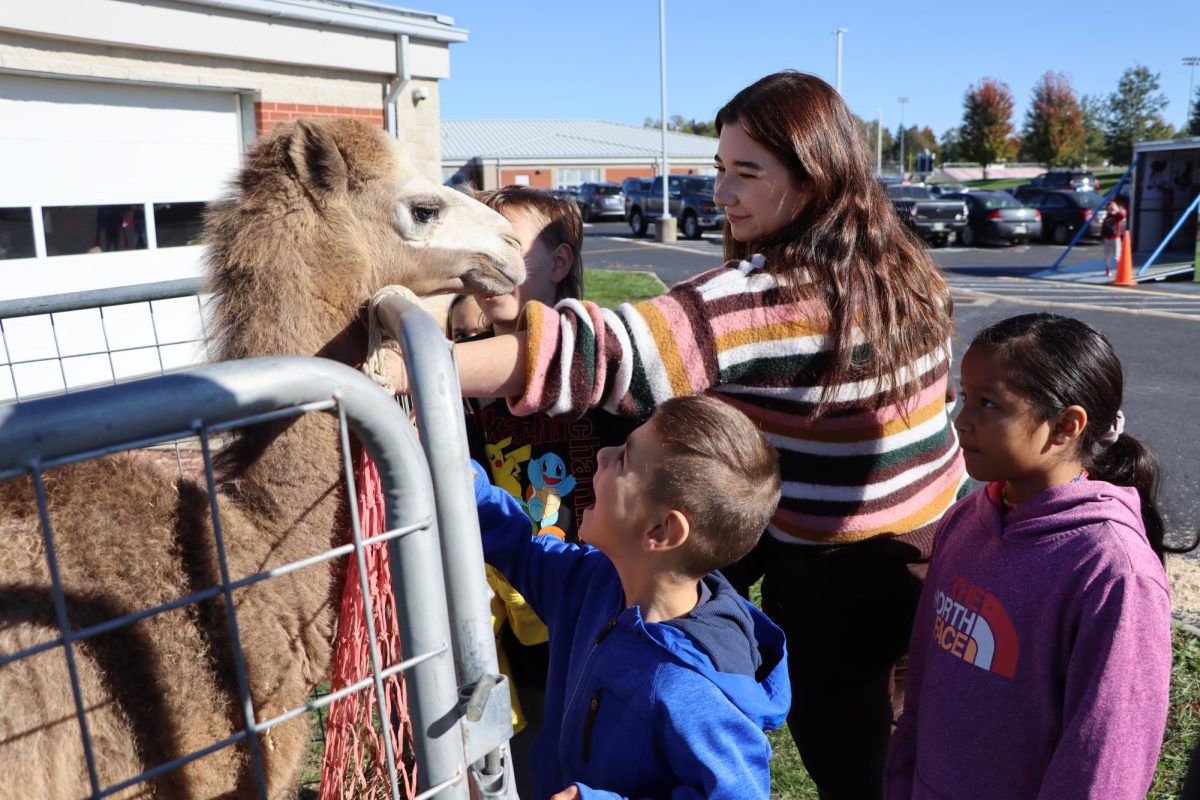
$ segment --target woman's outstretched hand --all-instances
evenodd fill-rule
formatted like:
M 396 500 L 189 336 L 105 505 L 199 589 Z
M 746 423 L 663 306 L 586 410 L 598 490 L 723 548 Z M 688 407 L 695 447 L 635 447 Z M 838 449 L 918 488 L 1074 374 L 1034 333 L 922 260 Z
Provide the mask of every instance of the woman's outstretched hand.
M 576 800 L 581 796 L 579 788 L 576 784 L 573 784 L 553 795 L 550 800 Z
M 396 394 L 411 394 L 406 366 L 402 354 L 396 349 L 388 348 L 383 351 L 383 359 L 385 368 L 392 381 Z

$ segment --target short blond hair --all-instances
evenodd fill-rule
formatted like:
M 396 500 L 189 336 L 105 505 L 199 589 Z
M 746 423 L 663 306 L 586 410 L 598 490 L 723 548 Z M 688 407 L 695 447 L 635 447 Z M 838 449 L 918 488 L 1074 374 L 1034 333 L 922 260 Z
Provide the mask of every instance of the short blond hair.
M 565 243 L 572 249 L 572 262 L 568 274 L 555 285 L 555 300 L 583 298 L 584 282 L 582 255 L 582 219 L 577 205 L 572 200 L 556 197 L 544 191 L 526 186 L 511 185 L 498 189 L 476 192 L 475 197 L 486 206 L 502 214 L 510 210 L 535 218 L 544 224 L 538 238 L 550 253 Z

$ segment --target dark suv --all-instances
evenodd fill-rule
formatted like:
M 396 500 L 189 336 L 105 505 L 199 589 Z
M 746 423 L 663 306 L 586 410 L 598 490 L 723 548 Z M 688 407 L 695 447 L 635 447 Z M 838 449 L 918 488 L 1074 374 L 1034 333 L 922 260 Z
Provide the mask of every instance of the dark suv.
M 1028 189 L 1068 189 L 1078 191 L 1098 191 L 1099 183 L 1092 172 L 1078 169 L 1055 169 L 1037 176 L 1027 183 L 1017 187 L 1016 192 Z
M 624 195 L 620 186 L 610 182 L 603 183 L 585 183 L 580 185 L 576 194 L 576 201 L 580 209 L 583 221 L 588 222 L 607 218 L 618 219 L 624 219 Z

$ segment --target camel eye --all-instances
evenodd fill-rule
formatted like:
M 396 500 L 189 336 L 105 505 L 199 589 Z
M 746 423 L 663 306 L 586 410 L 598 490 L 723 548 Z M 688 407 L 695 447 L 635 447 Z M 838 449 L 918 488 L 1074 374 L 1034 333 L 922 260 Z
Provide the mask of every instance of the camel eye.
M 415 222 L 419 224 L 427 224 L 436 218 L 439 210 L 436 206 L 428 205 L 414 205 L 411 209 L 411 214 Z

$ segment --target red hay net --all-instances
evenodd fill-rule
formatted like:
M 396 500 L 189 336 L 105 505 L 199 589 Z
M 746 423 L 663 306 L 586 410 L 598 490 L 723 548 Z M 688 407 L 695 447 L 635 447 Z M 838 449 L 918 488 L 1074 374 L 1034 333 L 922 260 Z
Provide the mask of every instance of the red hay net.
M 386 717 L 379 725 L 375 684 L 330 704 L 318 800 L 341 800 L 345 798 L 391 798 L 384 736 L 391 738 L 401 796 L 411 798 L 417 795 L 416 767 L 412 757 L 412 729 L 403 674 L 394 674 L 383 680 Z M 351 554 L 344 584 L 335 644 L 331 688 L 335 692 L 370 675 L 370 648 L 357 559 Z M 395 596 L 392 590 L 386 543 L 368 545 L 364 551 L 375 628 L 383 669 L 402 661 Z M 365 539 L 385 532 L 384 503 L 378 470 L 361 445 L 355 444 L 354 455 L 361 536 Z

